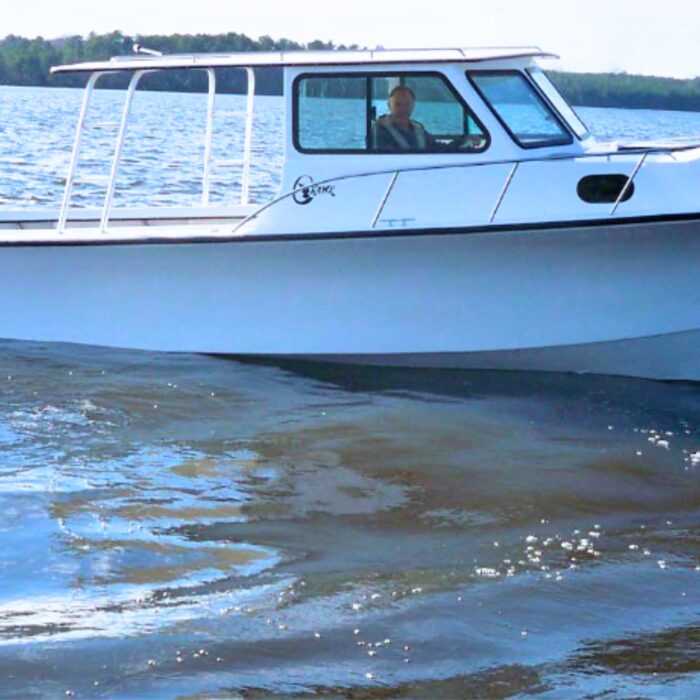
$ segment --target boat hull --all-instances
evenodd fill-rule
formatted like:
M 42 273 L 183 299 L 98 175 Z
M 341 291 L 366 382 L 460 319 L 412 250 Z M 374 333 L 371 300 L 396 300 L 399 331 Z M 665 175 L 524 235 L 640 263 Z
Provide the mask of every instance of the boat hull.
M 241 355 L 289 356 L 379 364 L 608 373 L 664 379 L 700 380 L 700 284 L 700 216 L 674 219 L 518 227 L 496 230 L 405 231 L 305 236 L 250 237 L 228 240 L 115 241 L 51 244 L 36 241 L 0 246 L 0 336 L 15 339 L 70 342 L 152 350 Z

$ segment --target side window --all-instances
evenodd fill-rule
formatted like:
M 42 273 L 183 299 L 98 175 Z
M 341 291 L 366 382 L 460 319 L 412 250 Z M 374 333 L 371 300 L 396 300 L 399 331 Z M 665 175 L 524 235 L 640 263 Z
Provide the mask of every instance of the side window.
M 296 123 L 298 144 L 303 150 L 318 151 L 354 151 L 367 149 L 367 81 L 365 77 L 326 76 L 304 78 L 298 81 L 296 91 Z
M 555 114 L 523 74 L 517 71 L 492 71 L 490 72 L 469 72 L 469 77 L 479 93 L 516 142 L 524 148 L 532 148 L 568 144 L 574 140 Z
M 295 82 L 294 130 L 296 147 L 305 152 L 399 153 L 478 152 L 485 150 L 489 144 L 489 136 L 477 118 L 442 76 L 434 74 L 373 73 L 349 76 L 342 74 L 304 76 Z

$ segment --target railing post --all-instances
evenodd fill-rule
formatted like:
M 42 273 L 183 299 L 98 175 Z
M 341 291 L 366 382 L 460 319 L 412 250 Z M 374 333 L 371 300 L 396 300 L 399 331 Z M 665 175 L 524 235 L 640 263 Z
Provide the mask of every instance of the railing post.
M 489 218 L 489 224 L 493 223 L 514 178 L 520 165 L 520 161 L 516 161 L 513 165 L 509 173 L 503 186 Z
M 140 70 L 135 72 L 131 79 L 128 87 L 122 114 L 119 131 L 115 148 L 107 190 L 105 197 L 100 226 L 100 232 L 105 233 L 107 229 L 119 166 L 121 158 L 131 106 L 136 88 L 142 76 L 149 71 L 144 70 Z
M 246 67 L 247 81 L 246 116 L 243 161 L 241 196 L 241 204 L 245 205 L 249 204 L 250 171 L 252 148 L 254 106 L 256 86 L 254 69 L 250 67 Z
M 399 171 L 395 171 L 392 176 L 378 207 L 371 221 L 371 228 L 375 228 L 379 220 L 394 187 L 399 175 Z
M 62 234 L 65 230 L 75 176 L 78 163 L 82 137 L 93 90 L 97 82 L 103 74 L 98 72 L 91 75 L 85 87 L 81 108 L 79 115 L 69 167 L 63 193 L 61 206 L 57 224 L 57 231 Z
M 215 107 L 216 91 L 216 77 L 214 69 L 208 68 L 206 72 L 208 76 L 208 93 L 207 116 L 205 139 L 204 166 L 202 189 L 202 206 L 209 206 L 212 152 L 213 142 L 213 120 Z
M 610 216 L 613 216 L 617 211 L 620 205 L 624 200 L 632 185 L 634 180 L 644 164 L 650 151 L 646 151 L 641 157 L 621 191 L 610 212 Z

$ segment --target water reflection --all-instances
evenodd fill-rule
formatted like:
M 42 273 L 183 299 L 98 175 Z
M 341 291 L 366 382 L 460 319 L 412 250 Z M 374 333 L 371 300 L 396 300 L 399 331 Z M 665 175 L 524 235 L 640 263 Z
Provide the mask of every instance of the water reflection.
M 307 364 L 242 363 L 219 358 L 112 351 L 56 345 L 3 343 L 0 416 L 0 669 L 6 697 L 72 693 L 78 696 L 284 697 L 291 694 L 339 697 L 510 696 L 529 692 L 556 698 L 624 688 L 626 693 L 657 694 L 663 683 L 653 672 L 672 673 L 679 695 L 698 678 L 694 653 L 681 650 L 694 639 L 700 600 L 698 437 L 700 394 L 695 386 L 590 377 L 384 370 Z

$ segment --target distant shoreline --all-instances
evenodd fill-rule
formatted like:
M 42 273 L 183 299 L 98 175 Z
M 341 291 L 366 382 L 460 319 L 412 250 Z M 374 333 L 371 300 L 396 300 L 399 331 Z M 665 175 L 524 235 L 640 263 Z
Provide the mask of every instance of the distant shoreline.
M 87 37 L 73 36 L 49 41 L 41 38 L 28 39 L 11 35 L 0 40 L 0 85 L 43 87 L 81 87 L 85 82 L 85 76 L 73 75 L 51 76 L 50 69 L 53 65 L 91 60 L 103 60 L 115 55 L 131 54 L 134 39 L 119 32 L 101 35 L 91 34 Z M 615 73 L 580 73 L 547 71 L 570 103 L 580 106 L 700 112 L 700 78 L 686 80 Z M 317 41 L 304 44 L 285 39 L 260 38 L 256 40 L 241 34 L 230 33 L 217 35 L 138 36 L 139 43 L 169 53 L 336 49 L 355 48 L 359 46 L 337 46 L 331 42 Z M 175 72 L 143 85 L 143 89 L 198 92 L 205 89 L 203 76 Z M 259 94 L 278 95 L 282 92 L 282 69 L 269 68 L 260 71 L 256 79 Z M 221 93 L 242 93 L 245 89 L 245 78 L 237 71 L 228 71 L 218 82 Z M 111 84 L 115 87 L 123 85 L 123 78 L 114 77 Z

